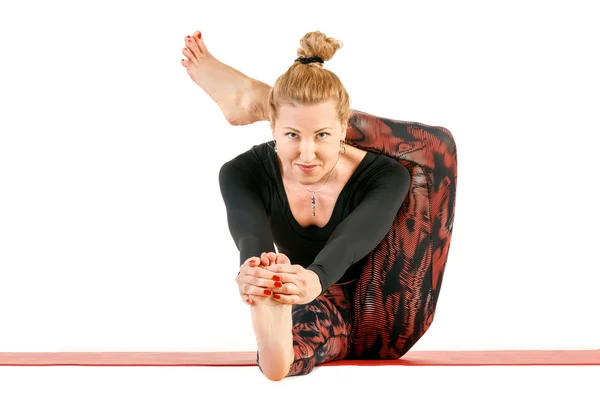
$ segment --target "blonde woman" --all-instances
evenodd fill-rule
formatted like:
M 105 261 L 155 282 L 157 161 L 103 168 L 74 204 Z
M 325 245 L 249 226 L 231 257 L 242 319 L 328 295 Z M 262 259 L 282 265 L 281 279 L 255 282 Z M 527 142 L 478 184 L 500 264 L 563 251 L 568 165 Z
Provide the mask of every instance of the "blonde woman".
M 240 253 L 240 270 L 236 279 L 242 299 L 249 304 L 257 343 L 259 368 L 270 380 L 280 380 L 287 376 L 307 374 L 317 365 L 350 357 L 352 347 L 353 303 L 357 281 L 367 255 L 384 239 L 408 193 L 410 182 L 410 172 L 392 157 L 360 149 L 347 143 L 346 137 L 351 110 L 349 96 L 338 77 L 323 66 L 342 47 L 342 43 L 318 31 L 307 33 L 301 40 L 296 59 L 289 60 L 291 65 L 276 81 L 272 88 L 220 62 L 210 54 L 199 31 L 185 38 L 182 63 L 190 77 L 216 102 L 229 122 L 235 125 L 245 125 L 264 120 L 270 121 L 273 140 L 255 146 L 224 164 L 220 170 L 219 181 L 231 235 Z M 390 290 L 397 290 L 397 285 L 390 285 Z

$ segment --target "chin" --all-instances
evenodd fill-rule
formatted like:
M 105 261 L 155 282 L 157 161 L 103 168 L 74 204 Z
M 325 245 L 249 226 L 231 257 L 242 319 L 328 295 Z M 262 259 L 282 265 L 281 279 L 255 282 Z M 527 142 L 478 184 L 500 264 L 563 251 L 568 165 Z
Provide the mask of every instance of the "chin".
M 321 181 L 321 180 L 325 177 L 320 175 L 312 176 L 298 176 L 297 174 L 296 178 L 297 182 L 304 185 L 313 185 Z

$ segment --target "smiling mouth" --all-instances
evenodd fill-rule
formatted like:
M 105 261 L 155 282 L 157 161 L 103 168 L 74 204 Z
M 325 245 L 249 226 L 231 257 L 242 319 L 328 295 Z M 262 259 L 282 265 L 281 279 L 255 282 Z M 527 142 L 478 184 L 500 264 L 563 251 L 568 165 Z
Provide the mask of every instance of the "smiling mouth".
M 296 164 L 299 168 L 301 171 L 306 172 L 310 172 L 314 170 L 317 166 L 318 165 L 310 165 Z

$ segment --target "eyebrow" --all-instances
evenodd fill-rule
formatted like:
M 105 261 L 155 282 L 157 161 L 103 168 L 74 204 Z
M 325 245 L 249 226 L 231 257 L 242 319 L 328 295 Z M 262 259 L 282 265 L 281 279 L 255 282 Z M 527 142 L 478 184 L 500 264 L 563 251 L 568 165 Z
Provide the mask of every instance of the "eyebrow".
M 294 128 L 290 127 L 285 127 L 282 129 L 289 129 L 295 131 L 296 133 L 300 133 L 300 131 Z M 314 132 L 315 133 L 328 129 L 332 129 L 333 128 L 325 127 L 320 129 L 319 129 Z

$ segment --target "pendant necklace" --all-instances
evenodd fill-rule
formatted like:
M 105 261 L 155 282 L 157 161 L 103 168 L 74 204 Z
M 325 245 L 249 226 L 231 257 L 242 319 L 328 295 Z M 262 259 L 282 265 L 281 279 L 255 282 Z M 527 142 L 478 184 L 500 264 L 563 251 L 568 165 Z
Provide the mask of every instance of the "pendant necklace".
M 331 170 L 326 180 L 322 186 L 316 191 L 312 191 L 306 188 L 305 188 L 308 192 L 312 194 L 311 199 L 312 212 L 312 216 L 315 217 L 316 215 L 316 193 L 320 192 L 324 187 L 328 181 L 331 176 L 333 171 L 337 165 L 338 162 L 340 158 L 339 154 L 335 164 Z

